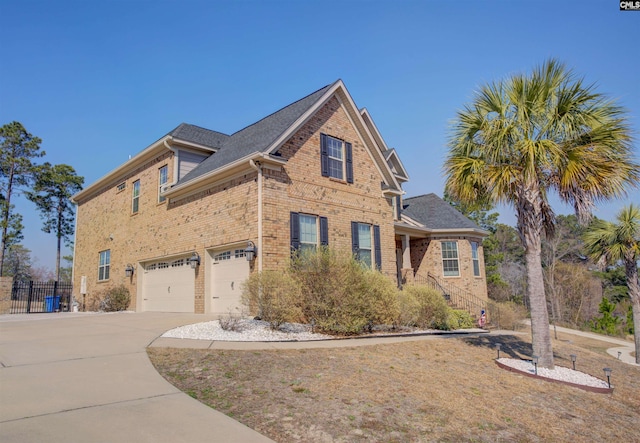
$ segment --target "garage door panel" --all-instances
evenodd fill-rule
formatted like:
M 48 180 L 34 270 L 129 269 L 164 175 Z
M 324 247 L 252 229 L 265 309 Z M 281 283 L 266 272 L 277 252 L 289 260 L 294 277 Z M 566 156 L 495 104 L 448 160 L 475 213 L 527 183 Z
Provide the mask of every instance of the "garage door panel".
M 212 271 L 212 288 L 211 292 L 212 302 L 212 312 L 221 314 L 232 313 L 237 313 L 242 311 L 241 297 L 242 289 L 242 285 L 249 275 L 249 262 L 246 260 L 243 249 L 233 249 L 219 253 L 215 255 L 211 267 Z
M 168 312 L 194 312 L 195 277 L 194 272 L 187 263 L 186 258 L 169 262 L 165 261 L 150 263 L 145 268 L 143 296 L 143 311 Z

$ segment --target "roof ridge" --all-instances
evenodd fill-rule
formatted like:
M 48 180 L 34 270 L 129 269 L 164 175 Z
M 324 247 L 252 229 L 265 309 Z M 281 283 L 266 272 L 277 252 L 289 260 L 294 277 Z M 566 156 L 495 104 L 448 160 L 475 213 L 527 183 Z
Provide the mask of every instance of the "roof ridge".
M 414 199 L 422 197 L 426 197 L 432 195 L 437 196 L 435 197 L 441 198 L 436 194 L 432 192 L 432 193 L 423 194 L 411 197 L 408 197 L 403 199 L 404 201 L 412 199 Z
M 336 81 L 321 88 L 293 102 L 288 104 L 255 122 L 231 134 L 230 137 L 232 137 L 237 134 L 249 128 L 258 124 L 263 121 L 268 119 L 278 113 L 302 101 L 315 94 L 332 86 L 340 80 L 336 80 Z
M 188 125 L 188 126 L 204 130 L 211 132 L 215 132 L 219 134 L 226 135 L 228 136 L 229 135 L 220 131 L 207 128 L 206 128 L 202 126 L 196 125 L 189 123 L 183 122 L 180 126 L 184 125 Z

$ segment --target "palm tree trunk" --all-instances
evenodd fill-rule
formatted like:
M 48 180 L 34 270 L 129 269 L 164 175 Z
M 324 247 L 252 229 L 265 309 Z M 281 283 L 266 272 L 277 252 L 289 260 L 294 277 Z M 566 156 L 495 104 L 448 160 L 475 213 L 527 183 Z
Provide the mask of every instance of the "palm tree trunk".
M 530 302 L 532 337 L 533 355 L 539 356 L 538 366 L 551 369 L 554 367 L 553 353 L 552 348 L 547 305 L 545 294 L 542 268 L 540 259 L 541 243 L 540 237 L 538 234 L 537 239 L 531 238 L 526 241 L 528 246 L 525 252 L 525 260 L 527 271 L 527 290 Z
M 640 364 L 640 286 L 638 282 L 638 271 L 636 259 L 633 257 L 625 259 L 625 269 L 628 289 L 632 304 L 633 322 L 634 328 L 635 354 L 635 360 L 636 364 Z

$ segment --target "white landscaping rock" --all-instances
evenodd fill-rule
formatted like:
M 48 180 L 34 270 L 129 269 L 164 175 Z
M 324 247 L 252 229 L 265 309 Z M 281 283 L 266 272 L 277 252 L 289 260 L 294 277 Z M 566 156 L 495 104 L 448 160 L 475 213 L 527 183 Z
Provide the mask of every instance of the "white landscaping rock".
M 608 382 L 582 372 L 559 366 L 555 366 L 555 369 L 550 369 L 538 367 L 537 374 L 540 377 L 586 386 L 598 388 L 608 388 Z M 507 358 L 499 358 L 497 362 L 523 372 L 535 375 L 535 366 L 531 361 Z

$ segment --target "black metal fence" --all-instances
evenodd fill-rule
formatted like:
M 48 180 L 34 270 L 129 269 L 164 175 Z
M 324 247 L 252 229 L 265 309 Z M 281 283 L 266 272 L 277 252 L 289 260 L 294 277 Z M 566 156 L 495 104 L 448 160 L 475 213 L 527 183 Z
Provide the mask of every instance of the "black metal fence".
M 10 313 L 37 313 L 60 312 L 69 312 L 71 307 L 72 293 L 72 284 L 65 282 L 26 282 L 14 281 L 12 289 Z

